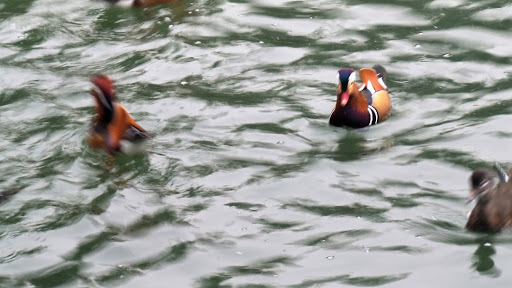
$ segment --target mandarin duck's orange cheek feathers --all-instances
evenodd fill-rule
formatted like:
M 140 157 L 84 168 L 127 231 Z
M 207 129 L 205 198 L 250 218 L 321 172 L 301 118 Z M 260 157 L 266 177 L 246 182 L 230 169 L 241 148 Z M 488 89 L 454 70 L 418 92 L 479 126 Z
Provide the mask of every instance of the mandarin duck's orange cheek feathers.
M 341 98 L 340 101 L 340 105 L 344 107 L 347 103 L 350 97 L 351 91 L 354 84 L 355 86 L 355 70 L 351 68 L 345 68 L 339 70 L 337 75 L 338 83 L 338 94 L 337 96 Z

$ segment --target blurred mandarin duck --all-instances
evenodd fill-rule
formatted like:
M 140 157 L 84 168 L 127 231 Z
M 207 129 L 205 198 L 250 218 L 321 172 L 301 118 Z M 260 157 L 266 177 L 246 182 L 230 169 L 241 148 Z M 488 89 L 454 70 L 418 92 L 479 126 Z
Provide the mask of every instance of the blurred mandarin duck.
M 181 0 L 104 0 L 106 1 L 113 4 L 126 7 L 147 7 L 161 4 L 177 2 Z
M 470 178 L 471 191 L 469 196 L 466 200 L 466 205 L 477 198 L 477 203 L 470 213 L 466 224 L 466 228 L 471 231 L 494 232 L 498 232 L 503 229 L 512 227 L 512 181 L 510 178 L 512 171 L 512 167 L 506 174 L 496 162 L 493 167 L 499 178 L 499 183 L 495 186 L 495 175 L 490 171 L 484 169 L 480 169 L 473 172 Z
M 350 68 L 342 69 L 338 71 L 338 77 L 337 100 L 329 121 L 330 125 L 341 127 L 346 126 L 354 128 L 360 128 L 376 124 L 383 121 L 389 116 L 391 109 L 391 102 L 385 82 L 386 78 L 386 70 L 381 65 L 376 65 L 372 68 L 364 68 L 359 71 L 362 84 L 358 86 L 355 81 L 356 73 L 354 69 Z
M 94 88 L 89 92 L 94 97 L 96 104 L 96 113 L 91 126 L 87 140 L 90 147 L 95 148 L 102 149 L 108 153 L 121 152 L 127 154 L 131 154 L 141 152 L 141 145 L 146 139 L 153 137 L 138 124 L 134 120 L 126 109 L 117 101 L 116 90 L 113 82 L 107 75 L 97 75 L 90 78 Z

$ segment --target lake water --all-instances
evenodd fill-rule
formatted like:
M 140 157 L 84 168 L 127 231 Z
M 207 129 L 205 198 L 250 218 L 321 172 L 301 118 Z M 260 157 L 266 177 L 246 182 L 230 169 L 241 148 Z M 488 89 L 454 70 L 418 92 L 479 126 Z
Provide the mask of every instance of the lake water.
M 38 0 L 0 0 L 0 287 L 460 287 L 510 287 L 512 276 L 506 272 L 512 260 L 512 235 L 509 231 L 498 235 L 472 233 L 465 230 L 469 174 L 476 168 L 490 167 L 495 160 L 505 166 L 512 163 L 511 143 L 512 83 L 512 5 L 507 1 L 436 0 L 432 1 L 377 0 L 369 1 L 345 0 L 289 1 L 263 0 L 188 0 L 146 9 L 122 9 L 98 1 Z M 112 164 L 102 152 L 91 150 L 84 141 L 93 112 L 89 75 L 105 72 L 116 81 L 119 99 L 142 126 L 158 135 L 149 144 L 147 155 L 117 157 Z M 329 127 L 328 119 L 336 98 L 336 73 L 340 67 L 368 68 L 377 62 L 387 67 L 393 107 L 391 118 L 374 127 L 358 130 Z

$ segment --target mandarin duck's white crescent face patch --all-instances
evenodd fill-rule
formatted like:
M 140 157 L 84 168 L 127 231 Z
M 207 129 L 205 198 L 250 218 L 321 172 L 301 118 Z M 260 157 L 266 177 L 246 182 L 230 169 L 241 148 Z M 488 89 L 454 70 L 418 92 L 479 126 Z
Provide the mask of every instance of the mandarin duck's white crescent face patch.
M 112 110 L 112 109 L 106 98 L 106 97 L 101 89 L 95 85 L 93 85 L 93 89 L 96 93 L 98 97 L 102 103 L 104 107 L 110 110 Z
M 348 82 L 348 86 L 352 85 L 355 82 L 356 78 L 355 72 L 352 72 L 349 77 Z

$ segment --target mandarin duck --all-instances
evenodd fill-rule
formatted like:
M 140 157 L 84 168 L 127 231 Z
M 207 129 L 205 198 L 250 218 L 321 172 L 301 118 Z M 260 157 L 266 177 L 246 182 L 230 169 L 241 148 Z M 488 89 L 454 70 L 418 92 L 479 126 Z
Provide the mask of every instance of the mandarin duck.
M 360 128 L 376 124 L 383 121 L 389 116 L 391 109 L 391 102 L 385 82 L 386 78 L 386 70 L 381 65 L 376 65 L 371 68 L 362 68 L 359 72 L 362 84 L 358 86 L 355 81 L 356 75 L 355 69 L 349 68 L 342 69 L 338 71 L 338 75 L 337 100 L 329 121 L 330 125 L 339 127 L 346 126 L 353 128 Z
M 112 4 L 125 7 L 147 7 L 161 4 L 177 2 L 181 0 L 104 0 Z
M 116 90 L 113 82 L 107 75 L 98 75 L 90 77 L 93 87 L 90 93 L 96 101 L 96 114 L 92 122 L 87 140 L 90 147 L 102 149 L 109 154 L 119 152 L 130 154 L 141 152 L 142 145 L 146 139 L 153 137 L 138 124 L 134 120 L 126 109 L 117 101 Z
M 471 189 L 469 197 L 466 200 L 466 205 L 477 198 L 477 202 L 469 214 L 468 220 L 465 228 L 472 231 L 493 232 L 498 232 L 503 229 L 512 227 L 512 183 L 509 176 L 512 172 L 511 168 L 507 175 L 496 162 L 493 167 L 499 178 L 499 183 L 495 186 L 494 174 L 490 171 L 484 169 L 480 169 L 473 172 L 470 178 L 470 185 Z

